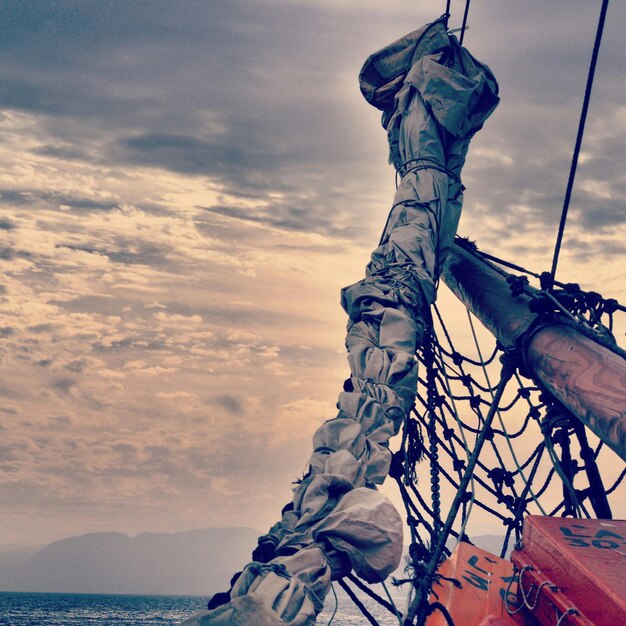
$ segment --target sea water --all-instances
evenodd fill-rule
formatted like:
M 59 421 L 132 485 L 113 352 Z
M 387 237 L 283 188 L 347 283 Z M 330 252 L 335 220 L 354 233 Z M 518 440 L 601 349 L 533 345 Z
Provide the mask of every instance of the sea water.
M 184 596 L 152 596 L 77 594 L 0 592 L 0 626 L 174 626 L 183 620 L 206 607 L 207 598 Z M 330 626 L 352 626 L 366 625 L 370 624 L 350 601 L 341 600 Z M 399 622 L 385 610 L 374 603 L 368 601 L 367 608 L 381 626 L 396 626 Z M 331 593 L 324 610 L 318 617 L 317 624 L 323 626 L 329 624 L 335 608 L 335 602 Z

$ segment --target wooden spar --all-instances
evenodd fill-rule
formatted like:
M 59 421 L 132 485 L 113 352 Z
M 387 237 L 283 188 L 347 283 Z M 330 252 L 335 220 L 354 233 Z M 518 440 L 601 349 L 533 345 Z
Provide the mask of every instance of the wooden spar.
M 622 458 L 626 461 L 626 360 L 590 339 L 570 326 L 553 322 L 547 325 L 540 325 L 527 332 L 538 317 L 528 309 L 529 296 L 523 294 L 513 298 L 508 280 L 487 263 L 455 244 L 449 253 L 441 278 L 451 290 L 497 339 L 504 348 L 521 347 L 528 374 L 547 390 L 564 406 Z

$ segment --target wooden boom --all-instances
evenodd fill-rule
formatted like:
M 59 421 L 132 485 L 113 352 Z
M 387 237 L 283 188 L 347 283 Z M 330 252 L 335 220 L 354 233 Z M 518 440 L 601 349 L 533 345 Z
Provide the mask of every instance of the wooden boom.
M 489 264 L 454 244 L 449 254 L 441 276 L 447 286 L 498 340 L 504 348 L 521 347 L 529 375 L 548 391 L 577 418 L 587 426 L 609 447 L 626 461 L 626 359 L 597 343 L 568 325 L 553 322 L 543 325 L 536 325 L 537 315 L 529 311 L 528 304 L 531 298 L 523 294 L 513 298 L 508 281 Z

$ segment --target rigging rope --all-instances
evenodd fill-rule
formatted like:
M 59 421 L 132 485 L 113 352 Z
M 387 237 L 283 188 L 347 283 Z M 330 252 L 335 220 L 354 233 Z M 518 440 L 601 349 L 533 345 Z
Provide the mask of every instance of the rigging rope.
M 555 247 L 550 275 L 551 281 L 555 278 L 559 256 L 565 225 L 581 147 L 591 94 L 595 72 L 609 0 L 603 0 L 591 60 L 576 140 L 565 196 Z
M 498 403 L 504 391 L 506 384 L 513 373 L 510 362 L 504 360 L 501 377 L 494 399 L 494 403 L 485 419 L 483 429 L 477 438 L 474 450 L 467 464 L 466 471 L 460 484 L 444 525 L 438 537 L 424 576 L 417 590 L 416 595 L 408 612 L 408 618 L 412 620 L 420 609 L 422 604 L 427 600 L 428 593 L 441 555 L 444 549 L 447 538 L 454 522 L 478 458 L 480 452 L 487 439 L 487 431 L 495 415 Z
M 467 22 L 470 5 L 470 0 L 466 0 L 465 8 L 464 12 L 460 38 L 459 42 L 462 47 L 463 43 L 465 33 L 467 26 Z
M 450 16 L 450 12 L 451 0 L 447 0 L 446 2 L 446 6 L 445 11 L 442 17 L 443 17 L 446 28 L 448 27 L 448 20 Z
M 346 583 L 343 579 L 339 579 L 338 583 L 346 593 L 361 612 L 363 616 L 367 619 L 372 626 L 380 626 L 380 625 L 359 599 L 357 595 L 354 592 Z
M 575 459 L 570 435 L 577 434 L 575 421 L 563 421 L 563 407 L 555 409 L 552 397 L 534 386 L 527 386 L 516 371 L 514 375 L 518 388 L 511 390 L 512 399 L 487 402 L 477 393 L 493 394 L 497 388 L 490 383 L 485 364 L 493 362 L 498 349 L 486 359 L 476 336 L 474 341 L 478 359 L 473 359 L 463 355 L 456 349 L 439 311 L 435 305 L 435 318 L 447 343 L 444 349 L 437 337 L 439 330 L 430 329 L 431 344 L 422 347 L 418 357 L 427 370 L 418 380 L 423 391 L 416 396 L 422 411 L 414 411 L 405 424 L 402 450 L 394 455 L 394 468 L 390 473 L 398 485 L 407 510 L 407 522 L 411 531 L 411 576 L 394 584 L 412 583 L 419 590 L 411 605 L 422 600 L 409 624 L 421 624 L 432 607 L 428 600 L 433 582 L 437 580 L 438 552 L 445 556 L 451 552 L 445 544 L 447 534 L 457 540 L 468 540 L 466 532 L 472 504 L 501 521 L 506 529 L 500 553 L 504 558 L 514 531 L 517 542 L 521 536 L 522 519 L 535 504 L 544 515 L 546 510 L 539 500 L 543 497 L 556 498 L 553 479 L 559 475 L 564 498 L 549 515 L 563 511 L 589 517 L 585 503 L 588 499 L 600 518 L 594 483 L 604 492 L 601 481 L 596 482 L 595 458 L 601 446 L 594 452 L 584 439 L 578 438 L 581 463 Z M 460 521 L 449 528 L 439 522 L 436 510 L 429 506 L 416 484 L 420 477 L 410 465 L 415 464 L 422 455 L 430 461 L 429 467 L 421 470 L 423 477 L 432 481 L 432 471 L 438 466 L 438 475 L 456 491 L 455 505 L 460 514 Z M 535 432 L 543 438 L 524 459 L 518 458 L 523 448 L 509 449 L 512 467 L 509 471 L 497 449 L 495 438 L 511 439 L 522 435 L 530 423 L 538 423 L 543 409 L 549 416 Z M 520 420 L 520 400 L 527 404 L 522 425 L 515 433 L 508 434 L 501 412 L 513 410 Z M 479 457 L 466 437 L 466 431 L 482 438 L 479 447 L 486 443 L 496 447 L 491 452 L 496 464 L 490 467 L 485 448 Z M 576 488 L 574 483 L 582 469 L 587 472 L 590 487 Z M 432 501 L 435 505 L 444 493 L 436 480 L 431 483 Z M 487 503 L 486 497 L 496 499 L 499 507 L 508 509 L 510 516 L 504 515 Z M 481 385 L 465 368 L 470 364 L 487 382 Z M 479 422 L 475 427 L 459 416 L 469 410 Z M 482 405 L 491 405 L 489 422 L 482 415 Z M 556 436 L 563 456 L 559 460 L 552 438 Z M 468 459 L 471 452 L 474 470 L 468 474 Z M 492 420 L 498 418 L 501 428 L 494 428 Z M 539 395 L 539 403 L 531 401 L 531 394 Z M 611 517 L 607 501 L 604 518 Z M 520 361 L 508 355 L 514 367 Z M 519 481 L 520 492 L 516 494 L 515 481 Z M 469 490 L 468 475 L 475 487 Z M 413 445 L 418 452 L 407 453 Z M 460 457 L 456 446 L 465 452 Z M 594 323 L 602 324 L 599 315 Z M 466 403 L 467 409 L 463 409 L 459 403 Z M 422 432 L 429 442 L 421 440 Z M 442 502 L 441 509 L 450 509 Z

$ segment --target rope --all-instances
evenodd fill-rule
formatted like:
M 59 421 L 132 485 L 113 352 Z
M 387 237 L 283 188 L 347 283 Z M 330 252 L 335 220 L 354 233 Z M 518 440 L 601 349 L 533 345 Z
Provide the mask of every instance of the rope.
M 450 12 L 451 0 L 447 0 L 444 14 L 440 18 L 443 19 L 446 30 L 448 26 L 448 21 L 450 16 Z
M 548 586 L 554 591 L 558 588 L 551 581 L 547 580 L 543 581 L 535 590 L 535 595 L 534 602 L 530 601 L 523 584 L 523 575 L 525 571 L 533 570 L 532 566 L 524 566 L 520 572 L 519 576 L 518 587 L 524 606 L 531 611 L 536 608 L 540 598 L 540 595 L 542 588 Z M 528 594 L 531 593 L 533 586 L 528 590 Z
M 435 610 L 439 610 L 446 622 L 447 626 L 455 626 L 454 622 L 449 612 L 445 606 L 439 602 L 435 602 L 429 605 L 430 613 L 434 613 Z
M 526 479 L 508 435 L 506 429 L 504 422 L 502 418 L 501 411 L 497 409 L 496 412 L 501 428 L 509 449 L 512 458 L 520 476 L 525 485 L 527 486 L 534 498 L 532 490 L 529 483 Z M 468 309 L 467 313 L 475 344 L 479 357 L 482 358 L 481 350 L 475 330 L 471 314 Z M 484 375 L 488 385 L 491 385 L 486 367 L 483 366 Z M 536 502 L 543 516 L 545 512 L 537 500 Z M 495 402 L 495 398 L 492 392 L 492 402 Z
M 524 607 L 523 603 L 519 605 L 515 608 L 511 608 L 509 602 L 509 598 L 511 594 L 511 589 L 512 585 L 516 578 L 515 573 L 510 577 L 508 583 L 504 596 L 505 609 L 508 614 L 512 616 L 516 615 L 522 611 Z M 532 566 L 526 566 L 522 569 L 526 569 Z M 519 582 L 519 575 L 517 578 Z M 516 568 L 514 567 L 514 573 Z
M 461 422 L 451 391 L 450 383 L 448 378 L 446 369 L 444 367 L 443 371 L 445 378 L 447 390 L 452 401 L 453 415 L 459 428 L 463 442 L 464 449 L 466 453 L 468 464 L 470 460 L 470 449 L 465 434 L 464 429 L 460 427 Z M 462 537 L 465 533 L 468 520 L 476 498 L 476 494 L 475 481 L 473 475 L 470 481 L 471 496 L 469 504 L 469 510 L 463 512 L 463 521 L 459 535 Z
M 338 583 L 346 593 L 368 621 L 373 626 L 380 626 L 380 625 L 354 593 L 351 588 L 347 585 L 343 579 L 339 579 Z
M 393 613 L 395 612 L 395 606 L 391 603 L 389 603 L 371 589 L 357 578 L 357 577 L 350 573 L 345 577 L 349 580 L 362 591 L 371 598 L 390 612 Z
M 601 484 L 587 472 L 590 487 L 575 489 L 573 480 L 598 454 L 600 447 L 592 451 L 584 439 L 571 440 L 572 423 L 558 419 L 552 406 L 553 399 L 541 387 L 527 385 L 515 371 L 516 388 L 504 399 L 487 368 L 499 354 L 513 366 L 519 363 L 497 345 L 488 359 L 483 356 L 472 317 L 467 315 L 478 358 L 470 359 L 456 349 L 439 310 L 435 305 L 435 319 L 440 328 L 429 327 L 428 339 L 418 351 L 417 358 L 425 366 L 418 380 L 417 406 L 404 422 L 401 450 L 393 455 L 391 475 L 397 483 L 407 511 L 407 521 L 411 535 L 409 578 L 393 581 L 397 585 L 411 583 L 408 604 L 413 613 L 404 624 L 421 624 L 434 609 L 428 602 L 440 560 L 451 553 L 444 543 L 450 536 L 459 541 L 470 541 L 466 534 L 473 507 L 484 510 L 504 525 L 506 530 L 500 554 L 505 555 L 513 534 L 520 540 L 523 517 L 536 507 L 546 515 L 540 498 L 549 493 L 555 474 L 561 477 L 565 498 L 549 515 L 554 515 L 565 508 L 564 514 L 590 516 L 584 503 L 589 499 L 595 511 L 593 484 Z M 548 305 L 548 311 L 564 310 L 578 328 L 583 322 L 592 333 L 591 324 L 602 324 L 601 317 L 618 309 L 614 301 L 602 299 L 599 294 L 582 292 L 577 285 L 564 284 L 562 290 L 540 295 Z M 541 441 L 521 458 L 519 447 L 513 448 L 512 440 L 524 433 L 531 422 L 538 425 L 543 412 L 551 415 L 536 435 L 542 434 Z M 509 434 L 504 413 L 512 410 L 522 418 L 521 428 Z M 502 270 L 498 269 L 514 290 L 531 292 L 527 280 L 515 279 Z M 557 428 L 565 458 L 560 461 L 552 444 L 551 431 Z M 441 512 L 454 509 L 456 518 L 447 527 L 440 519 Z M 478 449 L 488 444 L 478 459 L 471 450 L 470 433 L 476 436 Z M 429 460 L 428 467 L 417 473 L 416 464 L 423 457 Z M 441 500 L 449 492 L 448 483 L 452 489 L 452 509 Z M 416 488 L 422 474 L 431 483 L 424 489 Z M 511 453 L 500 455 L 503 443 Z M 497 417 L 500 428 L 492 427 Z M 509 516 L 500 512 L 504 508 L 510 512 Z M 484 406 L 490 407 L 486 419 Z M 583 460 L 582 465 L 573 452 Z
M 606 492 L 607 495 L 610 495 L 621 483 L 626 475 L 626 467 L 625 467 L 615 482 Z
M 507 470 L 494 442 L 496 436 L 511 440 L 512 436 L 507 432 L 503 412 L 520 406 L 520 400 L 527 404 L 522 427 L 514 434 L 519 437 L 531 422 L 540 424 L 541 412 L 551 408 L 549 396 L 539 388 L 526 386 L 516 371 L 514 375 L 517 385 L 513 400 L 504 401 L 498 385 L 492 386 L 482 348 L 474 337 L 478 358 L 472 362 L 456 350 L 439 311 L 435 306 L 436 318 L 445 336 L 446 349 L 441 344 L 433 327 L 428 342 L 423 345 L 417 356 L 425 368 L 426 374 L 420 377 L 418 383 L 424 391 L 415 398 L 421 409 L 414 409 L 405 422 L 402 451 L 394 454 L 391 475 L 396 480 L 407 510 L 407 522 L 411 530 L 411 577 L 393 582 L 397 585 L 412 583 L 408 602 L 414 614 L 404 624 L 422 624 L 434 605 L 427 603 L 439 562 L 451 551 L 439 542 L 449 537 L 469 541 L 466 532 L 472 507 L 478 507 L 502 522 L 506 530 L 501 552 L 505 554 L 513 532 L 518 541 L 521 535 L 521 521 L 531 505 L 546 513 L 539 499 L 546 491 L 558 469 L 563 481 L 568 502 L 562 502 L 552 515 L 569 502 L 574 502 L 581 514 L 588 515 L 583 502 L 592 495 L 592 489 L 576 490 L 571 480 L 583 467 L 571 454 L 567 461 L 570 469 L 563 472 L 547 433 L 556 428 L 570 427 L 569 422 L 559 421 L 553 409 L 549 411 L 553 422 L 542 429 L 542 441 L 522 459 L 518 450 L 513 450 L 506 460 L 516 467 Z M 449 483 L 456 494 L 452 507 L 459 520 L 446 527 L 416 485 L 419 479 L 414 467 L 420 455 L 407 452 L 413 444 L 429 462 L 428 479 L 435 470 L 438 478 L 431 483 L 431 502 L 436 504 L 438 496 L 447 492 L 439 484 L 439 477 Z M 491 469 L 483 451 L 478 459 L 471 450 L 468 432 L 484 438 L 478 448 L 489 442 L 496 466 Z M 508 517 L 489 505 L 476 490 L 490 498 L 494 498 L 511 512 Z M 539 471 L 546 458 L 545 452 L 552 453 L 555 463 L 540 478 Z M 480 385 L 464 365 L 481 371 L 487 385 Z M 518 361 L 497 349 L 489 358 L 490 364 L 498 353 L 513 367 Z M 597 455 L 583 442 L 579 441 L 581 458 Z M 459 417 L 464 412 L 472 412 L 478 423 L 476 427 Z M 489 402 L 477 395 L 477 390 L 495 398 Z M 422 429 L 429 442 L 414 439 Z M 519 475 L 521 493 L 517 496 L 514 483 Z M 491 405 L 486 419 L 482 411 L 483 405 Z M 497 416 L 502 429 L 492 428 Z M 469 393 L 458 393 L 462 385 Z M 452 510 L 442 503 L 441 510 Z M 543 484 L 538 492 L 535 484 Z M 419 535 L 430 539 L 430 548 L 427 541 Z M 539 393 L 539 403 L 533 400 Z M 469 317 L 470 329 L 474 325 Z
M 331 591 L 333 592 L 335 603 L 334 609 L 332 614 L 327 624 L 327 626 L 331 626 L 332 623 L 334 619 L 338 609 L 338 599 L 336 591 L 333 584 L 331 582 Z
M 544 516 L 545 513 L 539 504 L 536 494 L 532 494 L 530 487 L 531 485 L 545 449 L 545 445 L 541 445 L 538 449 L 539 451 L 537 454 L 535 461 L 527 482 L 526 482 L 524 490 L 520 496 L 518 506 L 514 518 L 514 523 L 517 525 L 521 519 L 525 507 L 526 499 L 528 492 L 531 492 L 533 501 L 538 505 Z M 500 555 L 501 558 L 504 558 L 506 554 L 511 533 L 513 529 L 513 524 L 507 528 L 507 530 Z
M 388 598 L 389 602 L 393 608 L 393 611 L 398 620 L 400 626 L 403 626 L 403 622 L 401 613 L 398 610 L 385 583 L 384 581 L 381 581 L 381 585 L 382 585 L 385 591 Z
M 554 449 L 550 433 L 546 431 L 545 438 L 546 448 L 551 459 L 555 470 L 562 482 L 565 490 L 567 491 L 577 517 L 582 517 L 578 500 L 575 490 L 568 477 L 564 473 L 559 460 Z M 551 513 L 549 515 L 551 516 L 555 513 Z
M 458 482 L 455 482 L 448 472 L 441 466 L 439 470 L 444 478 L 458 491 L 461 487 L 462 481 Z M 501 520 L 505 520 L 505 517 L 479 500 L 475 500 L 475 504 L 479 507 L 497 517 Z M 492 495 L 497 496 L 499 495 L 497 491 L 491 487 L 482 479 L 475 475 L 471 477 Z M 428 451 L 425 455 L 429 456 Z
M 504 271 L 500 266 L 508 268 L 537 279 L 548 284 L 552 281 L 552 287 L 557 286 L 562 288 L 565 292 L 575 288 L 577 292 L 586 296 L 589 294 L 581 290 L 577 284 L 569 283 L 564 283 L 550 277 L 549 272 L 539 273 L 535 272 L 517 264 L 510 262 L 488 253 L 477 249 L 476 245 L 464 238 L 456 236 L 455 240 L 455 244 L 478 259 L 484 262 L 492 269 L 511 282 L 524 278 L 519 276 L 510 274 Z M 604 300 L 605 303 L 610 303 L 612 310 L 617 311 L 626 312 L 626 307 L 613 299 Z M 520 291 L 531 296 L 534 292 L 525 286 Z
M 574 150 L 559 226 L 550 275 L 551 281 L 555 278 L 559 255 L 573 187 L 584 131 L 588 110 L 596 67 L 609 0 L 603 0 L 592 54 L 583 103 Z
M 472 0 L 466 0 L 464 13 L 462 25 L 461 29 L 461 33 L 459 42 L 462 47 L 467 24 L 467 20 L 470 6 L 470 1 Z
M 560 616 L 555 626 L 561 626 L 564 622 L 568 615 L 574 615 L 578 613 L 578 612 L 574 607 L 570 607 Z
M 427 569 L 407 614 L 407 620 L 412 620 L 427 597 L 427 591 L 430 587 L 437 566 L 446 541 L 455 519 L 461 502 L 477 461 L 480 452 L 486 440 L 487 431 L 495 415 L 497 404 L 503 393 L 506 384 L 512 375 L 511 364 L 506 361 L 503 365 L 501 379 L 497 389 L 494 402 L 485 420 L 483 429 L 479 435 L 465 473 L 457 491 L 445 523 L 437 539 L 436 545 L 431 552 L 432 556 Z
M 424 355 L 426 360 L 427 372 L 428 414 L 427 430 L 429 441 L 430 478 L 432 499 L 432 506 L 434 517 L 433 531 L 436 535 L 441 528 L 441 508 L 439 474 L 439 468 L 436 429 L 436 419 L 437 421 L 436 407 L 437 389 L 435 380 L 436 374 L 434 363 L 433 337 L 431 332 L 424 343 Z

